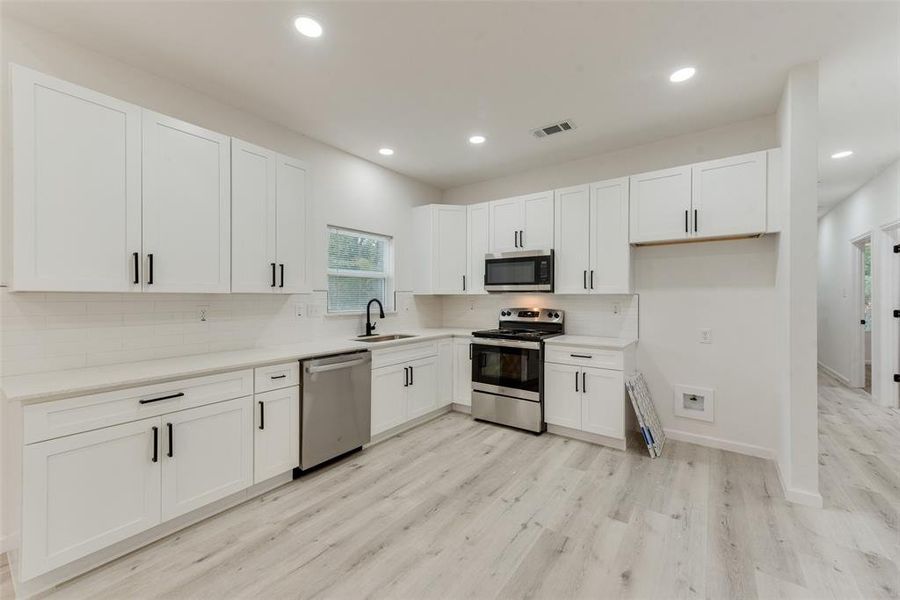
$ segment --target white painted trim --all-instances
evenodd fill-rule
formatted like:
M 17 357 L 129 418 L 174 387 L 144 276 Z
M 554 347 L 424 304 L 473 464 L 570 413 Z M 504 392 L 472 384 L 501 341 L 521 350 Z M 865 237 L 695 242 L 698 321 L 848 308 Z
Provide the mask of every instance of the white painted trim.
M 819 368 L 849 387 L 849 379 L 830 367 L 826 365 L 820 361 L 816 361 Z
M 784 479 L 779 462 L 775 460 L 776 471 L 786 500 L 793 503 L 814 508 L 823 508 L 823 497 L 817 492 L 813 493 L 806 491 L 788 487 Z
M 372 436 L 370 442 L 362 447 L 367 448 L 391 438 L 399 434 L 414 428 L 443 415 L 451 411 L 452 405 L 446 405 L 413 419 L 405 422 L 392 428 Z
M 451 403 L 451 410 L 455 412 L 459 412 L 464 414 L 471 415 L 471 406 L 457 403 Z
M 776 456 L 776 450 L 754 445 L 697 434 L 666 428 L 665 431 L 667 437 L 677 441 L 692 443 L 698 445 L 737 453 L 769 460 L 775 460 Z
M 611 447 L 622 451 L 626 450 L 627 443 L 627 439 L 620 439 L 561 426 L 551 424 L 547 424 L 547 433 L 577 440 L 589 443 Z

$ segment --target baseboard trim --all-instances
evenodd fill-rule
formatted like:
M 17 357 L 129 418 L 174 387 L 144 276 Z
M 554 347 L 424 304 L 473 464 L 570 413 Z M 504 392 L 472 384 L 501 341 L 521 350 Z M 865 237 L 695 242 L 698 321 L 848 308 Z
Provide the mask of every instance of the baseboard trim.
M 818 367 L 845 385 L 849 386 L 850 384 L 849 379 L 826 365 L 820 361 L 817 362 Z
M 547 424 L 547 433 L 556 435 L 598 445 L 601 445 L 624 451 L 626 448 L 626 439 L 619 439 L 611 437 L 578 430 L 562 426 Z
M 738 442 L 671 429 L 666 428 L 665 431 L 667 437 L 674 440 L 691 443 L 698 445 L 737 453 L 764 459 L 773 460 L 777 457 L 774 450 L 750 444 Z
M 471 406 L 457 403 L 453 403 L 451 406 L 451 411 L 459 412 L 465 414 L 471 414 Z
M 779 460 L 775 460 L 776 471 L 786 500 L 793 503 L 814 508 L 823 508 L 823 499 L 820 493 L 814 493 L 794 488 L 790 488 L 784 478 Z
M 452 405 L 446 405 L 430 412 L 396 426 L 373 436 L 370 442 L 363 447 L 369 447 L 384 441 L 404 432 L 419 426 L 451 411 Z

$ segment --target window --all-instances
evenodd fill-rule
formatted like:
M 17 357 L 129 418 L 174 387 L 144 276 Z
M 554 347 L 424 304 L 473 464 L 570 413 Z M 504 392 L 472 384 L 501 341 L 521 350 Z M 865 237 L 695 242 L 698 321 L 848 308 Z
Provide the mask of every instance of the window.
M 328 227 L 328 283 L 327 308 L 329 313 L 343 313 L 364 311 L 369 300 L 376 297 L 383 303 L 385 310 L 393 310 L 392 251 L 392 239 L 386 236 Z

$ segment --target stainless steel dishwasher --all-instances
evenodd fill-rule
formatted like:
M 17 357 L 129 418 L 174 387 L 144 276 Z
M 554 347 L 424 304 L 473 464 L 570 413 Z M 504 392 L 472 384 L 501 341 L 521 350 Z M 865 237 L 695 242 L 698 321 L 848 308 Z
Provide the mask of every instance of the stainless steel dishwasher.
M 367 351 L 362 351 L 303 361 L 301 416 L 300 469 L 305 470 L 350 451 L 359 448 L 370 441 L 371 421 L 371 354 Z

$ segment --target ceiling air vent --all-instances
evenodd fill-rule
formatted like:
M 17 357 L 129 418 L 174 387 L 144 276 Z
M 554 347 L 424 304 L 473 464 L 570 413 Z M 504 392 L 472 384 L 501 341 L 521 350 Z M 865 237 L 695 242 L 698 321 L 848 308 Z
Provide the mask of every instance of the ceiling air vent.
M 575 129 L 575 124 L 570 120 L 566 120 L 532 130 L 532 134 L 537 138 L 541 138 Z

